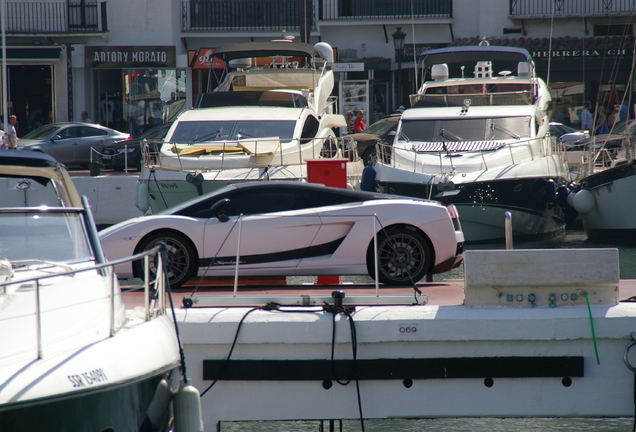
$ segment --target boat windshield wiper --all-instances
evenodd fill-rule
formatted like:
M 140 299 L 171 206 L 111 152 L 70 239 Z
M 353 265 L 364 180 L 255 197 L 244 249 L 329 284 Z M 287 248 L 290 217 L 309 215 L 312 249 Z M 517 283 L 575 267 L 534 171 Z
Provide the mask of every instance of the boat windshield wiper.
M 443 126 L 439 135 L 445 138 L 449 138 L 455 141 L 464 141 L 464 139 L 458 136 L 453 133 L 448 131 L 447 131 Z
M 493 123 L 492 122 L 490 127 L 491 131 L 496 129 L 497 130 L 505 133 L 512 137 L 512 138 L 519 139 L 521 138 L 521 136 L 497 124 Z
M 213 140 L 215 140 L 219 138 L 223 130 L 223 127 L 222 127 L 216 131 L 209 134 L 204 135 L 200 137 L 198 137 L 194 139 L 189 142 L 191 144 L 205 140 L 210 138 L 214 136 Z

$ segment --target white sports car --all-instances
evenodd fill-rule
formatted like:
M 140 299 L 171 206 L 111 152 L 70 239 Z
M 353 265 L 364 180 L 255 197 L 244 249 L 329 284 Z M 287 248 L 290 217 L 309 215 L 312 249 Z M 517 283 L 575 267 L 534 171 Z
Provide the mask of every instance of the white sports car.
M 416 283 L 426 275 L 429 281 L 432 274 L 446 272 L 460 265 L 463 257 L 464 236 L 453 205 L 413 198 L 333 188 L 307 183 L 278 181 L 274 182 L 249 182 L 231 185 L 176 206 L 155 215 L 138 217 L 107 228 L 99 233 L 107 259 L 111 261 L 149 249 L 159 241 L 168 245 L 168 270 L 171 287 L 178 287 L 193 276 L 231 276 L 235 274 L 237 256 L 239 261 L 238 272 L 240 276 L 336 275 L 375 274 L 374 234 L 377 234 L 377 251 L 379 282 L 391 285 L 407 285 Z M 143 275 L 143 263 L 138 261 L 133 265 L 128 263 L 115 266 L 119 277 L 139 277 Z

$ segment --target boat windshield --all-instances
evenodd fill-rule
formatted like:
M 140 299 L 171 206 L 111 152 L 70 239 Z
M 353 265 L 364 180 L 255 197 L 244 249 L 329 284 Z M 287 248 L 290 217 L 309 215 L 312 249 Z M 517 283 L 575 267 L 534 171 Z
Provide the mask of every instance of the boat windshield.
M 442 119 L 402 119 L 402 127 L 400 137 L 401 141 L 441 142 L 458 141 L 487 141 L 529 138 L 531 131 L 531 116 L 524 117 L 482 118 Z
M 196 143 L 220 141 L 234 141 L 247 138 L 279 137 L 283 141 L 289 141 L 293 139 L 293 135 L 296 122 L 292 120 L 220 120 L 216 121 L 204 120 L 199 121 L 182 121 L 178 123 L 176 128 L 169 141 L 171 143 Z
M 5 259 L 12 262 L 23 261 L 78 262 L 93 259 L 92 249 L 84 227 L 81 214 L 76 211 L 48 211 L 46 207 L 39 209 L 22 209 L 14 211 L 0 211 L 0 259 Z

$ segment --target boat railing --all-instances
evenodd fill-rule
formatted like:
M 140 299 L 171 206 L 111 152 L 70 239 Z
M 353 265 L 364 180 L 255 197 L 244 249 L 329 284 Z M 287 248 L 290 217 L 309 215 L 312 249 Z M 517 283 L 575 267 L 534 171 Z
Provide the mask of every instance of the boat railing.
M 468 153 L 480 155 L 484 169 L 490 169 L 488 155 L 497 150 L 502 156 L 504 149 L 509 156 L 508 160 L 498 160 L 497 165 L 504 163 L 508 165 L 513 165 L 529 159 L 533 160 L 558 153 L 565 162 L 564 146 L 552 137 L 548 136 L 508 141 L 493 141 L 493 146 L 486 146 L 484 142 L 476 141 L 468 142 L 443 142 L 426 143 L 421 146 L 414 145 L 410 148 L 401 147 L 397 148 L 391 144 L 380 142 L 376 143 L 377 162 L 396 168 L 398 163 L 400 169 L 408 169 L 416 173 L 423 160 L 424 156 L 429 156 L 426 160 L 427 167 L 431 165 L 431 155 L 436 155 L 439 162 L 439 174 L 446 175 L 454 170 L 453 157 Z M 527 151 L 525 155 L 521 152 L 525 147 Z M 399 152 L 399 159 L 395 153 Z M 420 148 L 428 148 L 424 151 Z
M 42 286 L 47 286 L 42 281 L 53 278 L 60 278 L 66 276 L 71 277 L 84 272 L 96 272 L 105 271 L 104 277 L 109 280 L 108 290 L 110 327 L 110 337 L 116 336 L 116 297 L 121 295 L 118 280 L 114 271 L 115 266 L 124 263 L 143 259 L 145 272 L 143 281 L 144 297 L 145 320 L 149 321 L 158 316 L 166 314 L 166 286 L 167 280 L 165 269 L 166 246 L 162 243 L 146 251 L 129 257 L 70 270 L 21 279 L 11 278 L 0 283 L 0 294 L 6 293 L 8 287 L 15 285 L 22 287 L 30 285 L 34 286 L 33 292 L 35 304 L 35 315 L 36 327 L 35 334 L 38 358 L 43 358 L 42 329 L 42 315 L 41 292 Z M 150 259 L 156 260 L 156 270 L 154 280 L 150 280 Z M 65 263 L 64 267 L 69 268 Z
M 534 97 L 532 91 L 517 91 L 515 92 L 481 93 L 461 94 L 418 94 L 410 95 L 410 103 L 413 108 L 450 107 L 456 106 L 461 107 L 466 105 L 475 106 L 481 106 L 532 105 L 534 102 Z
M 287 142 L 281 143 L 280 139 L 274 137 L 264 138 L 247 138 L 242 140 L 189 144 L 178 144 L 152 140 L 143 140 L 141 144 L 143 166 L 149 169 L 155 169 L 186 172 L 191 171 L 213 171 L 238 168 L 252 168 L 276 166 L 304 165 L 307 159 L 326 159 L 345 158 L 353 162 L 358 161 L 357 143 L 353 139 L 330 136 L 313 138 L 295 138 Z M 171 154 L 166 154 L 165 146 L 169 146 Z M 241 156 L 241 161 L 237 161 L 237 156 Z

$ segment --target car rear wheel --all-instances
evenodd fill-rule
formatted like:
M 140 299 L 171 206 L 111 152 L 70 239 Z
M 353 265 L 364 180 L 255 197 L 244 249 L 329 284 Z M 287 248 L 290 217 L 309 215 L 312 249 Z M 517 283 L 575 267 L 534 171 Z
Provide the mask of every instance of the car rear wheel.
M 371 146 L 365 150 L 362 156 L 362 160 L 365 167 L 366 166 L 374 163 L 374 160 L 376 156 L 376 151 L 375 146 Z
M 195 273 L 197 259 L 195 248 L 187 237 L 179 233 L 173 232 L 157 232 L 149 235 L 140 241 L 134 253 L 140 253 L 154 247 L 157 243 L 162 242 L 167 246 L 167 254 L 166 271 L 169 283 L 172 288 L 178 288 L 188 280 Z M 142 277 L 144 273 L 143 259 L 134 262 L 134 273 L 136 277 Z M 151 259 L 149 263 L 151 277 L 154 278 L 157 272 L 157 260 Z
M 431 264 L 432 254 L 428 243 L 424 237 L 414 230 L 406 228 L 395 228 L 385 232 L 381 232 L 378 236 L 378 257 L 379 281 L 386 285 L 401 286 L 414 284 L 421 280 L 432 268 Z M 374 279 L 375 271 L 375 264 L 372 244 L 367 254 L 367 268 L 370 276 Z

